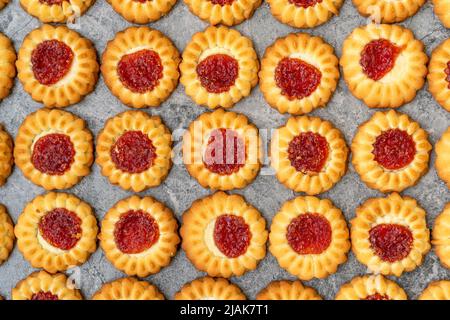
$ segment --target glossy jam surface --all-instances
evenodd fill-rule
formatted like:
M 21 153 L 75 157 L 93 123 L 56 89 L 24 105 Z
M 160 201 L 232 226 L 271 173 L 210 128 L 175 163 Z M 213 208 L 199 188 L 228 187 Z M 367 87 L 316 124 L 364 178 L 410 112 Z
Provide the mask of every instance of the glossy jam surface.
M 205 152 L 204 161 L 205 167 L 211 172 L 222 175 L 230 175 L 239 171 L 239 170 L 245 163 L 245 159 L 246 155 L 245 150 L 245 144 L 236 131 L 229 129 L 220 128 L 212 131 L 209 138 Z
M 223 6 L 228 5 L 232 5 L 234 1 L 235 0 L 210 0 L 211 3 L 215 5 L 219 5 Z
M 297 7 L 306 8 L 310 7 L 322 2 L 322 0 L 289 0 L 290 3 L 296 5 Z
M 127 254 L 137 254 L 147 250 L 153 246 L 158 241 L 160 233 L 158 225 L 154 218 L 147 213 L 141 210 L 131 210 L 121 215 L 121 216 L 115 226 L 114 235 L 116 244 L 120 251 Z
M 221 252 L 229 258 L 237 258 L 246 252 L 251 240 L 251 235 L 249 227 L 243 218 L 235 215 L 226 214 L 219 216 L 216 220 L 214 230 L 214 240 L 216 245 Z
M 120 80 L 127 88 L 133 92 L 142 94 L 151 91 L 159 84 L 159 80 L 163 77 L 163 67 L 159 54 L 152 50 L 145 49 L 129 54 L 123 56 L 118 64 L 117 70 Z
M 53 5 L 59 5 L 63 3 L 65 1 L 70 2 L 70 0 L 40 0 L 38 1 L 42 4 Z
M 298 58 L 283 58 L 276 67 L 275 72 L 275 80 L 277 85 L 281 90 L 282 94 L 286 96 L 291 100 L 296 99 L 302 99 L 311 95 L 316 90 L 320 83 L 322 75 L 320 71 L 315 67 Z
M 410 229 L 404 226 L 396 224 L 378 224 L 369 231 L 369 238 L 372 248 L 377 256 L 384 261 L 391 262 L 395 262 L 403 259 L 408 256 L 411 250 L 413 241 L 413 237 Z
M 319 173 L 323 168 L 327 160 L 329 152 L 329 148 L 328 143 L 324 137 L 319 134 L 311 132 L 304 132 L 297 136 L 289 143 L 288 150 L 288 159 L 290 160 L 291 164 L 298 172 L 307 173 Z
M 382 295 L 378 293 L 373 294 L 368 296 L 364 299 L 362 300 L 390 300 L 389 296 L 385 295 Z
M 397 58 L 400 52 L 400 48 L 388 40 L 384 39 L 380 39 L 376 40 L 373 40 L 367 44 L 365 46 L 361 53 L 360 64 L 362 67 L 364 72 L 367 76 L 373 80 L 379 80 L 383 78 L 388 72 L 392 70 L 395 64 Z
M 140 131 L 127 131 L 115 142 L 111 149 L 111 158 L 118 169 L 130 173 L 140 173 L 149 169 L 153 164 L 156 157 L 156 149 L 147 135 Z
M 207 57 L 197 65 L 196 71 L 202 85 L 209 93 L 220 93 L 227 92 L 234 85 L 239 73 L 239 66 L 237 60 L 230 56 L 225 54 L 215 54 Z
M 46 291 L 48 292 L 41 291 L 40 292 L 34 293 L 31 298 L 30 300 L 59 300 L 57 295 L 51 294 L 53 293 Z
M 43 173 L 51 175 L 63 175 L 71 166 L 74 161 L 75 153 L 76 153 L 72 142 L 71 143 L 70 137 L 64 134 L 55 133 L 53 134 L 48 134 L 39 138 L 34 145 L 31 157 L 31 161 L 36 169 Z
M 390 170 L 397 170 L 403 168 L 411 163 L 415 157 L 416 151 L 415 143 L 412 137 L 405 131 L 398 129 L 391 129 L 384 132 L 376 138 L 376 140 L 373 146 L 373 150 L 374 160 L 378 162 L 383 167 Z
M 82 235 L 81 220 L 75 213 L 64 208 L 55 208 L 44 215 L 41 219 L 38 225 L 41 236 L 49 243 L 53 246 L 62 250 L 71 250 L 77 243 Z
M 329 221 L 324 217 L 316 213 L 306 213 L 294 218 L 287 227 L 286 237 L 289 244 L 293 250 L 299 254 L 320 254 L 328 248 L 331 242 L 332 230 Z
M 43 85 L 53 85 L 60 81 L 69 72 L 74 59 L 74 54 L 71 48 L 63 42 L 56 40 L 47 40 L 37 45 L 37 47 L 32 51 L 31 58 L 32 70 L 37 81 Z
M 446 80 L 448 83 L 448 87 L 450 90 L 450 61 L 448 61 L 447 64 L 447 66 L 445 70 L 444 71 L 446 75 Z

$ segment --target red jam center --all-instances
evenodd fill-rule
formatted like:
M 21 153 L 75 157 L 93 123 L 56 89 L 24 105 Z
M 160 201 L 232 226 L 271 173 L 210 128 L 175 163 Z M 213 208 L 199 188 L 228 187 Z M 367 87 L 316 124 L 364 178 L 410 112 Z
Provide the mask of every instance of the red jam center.
M 221 128 L 212 131 L 206 149 L 204 163 L 207 169 L 214 173 L 222 175 L 230 175 L 239 171 L 239 170 L 245 163 L 246 154 L 245 153 L 245 143 L 234 130 Z
M 71 166 L 74 161 L 75 151 L 73 144 L 68 136 L 64 134 L 55 133 L 46 135 L 40 138 L 35 142 L 31 157 L 31 161 L 36 169 L 43 173 L 51 175 L 63 175 Z
M 331 242 L 332 230 L 329 221 L 322 216 L 316 213 L 306 213 L 294 218 L 290 223 L 287 228 L 286 238 L 291 248 L 299 254 L 320 254 L 328 248 Z
M 243 218 L 235 215 L 227 214 L 219 216 L 216 220 L 214 230 L 214 240 L 217 247 L 223 254 L 229 258 L 237 258 L 246 252 L 251 240 L 251 235 L 249 227 Z
M 404 226 L 396 224 L 379 224 L 372 228 L 369 233 L 369 238 L 371 245 L 377 256 L 381 258 L 383 261 L 394 262 L 401 260 L 408 256 L 412 247 L 413 237 L 410 229 Z
M 447 62 L 447 67 L 444 71 L 446 75 L 446 80 L 449 84 L 448 85 L 449 90 L 450 88 L 450 61 Z
M 31 298 L 30 300 L 59 300 L 57 295 L 55 295 L 50 292 L 46 292 L 40 291 L 41 292 L 34 293 Z
M 319 134 L 311 132 L 305 132 L 307 133 L 302 133 L 294 138 L 289 144 L 288 149 L 288 158 L 290 161 L 292 166 L 298 171 L 303 173 L 307 173 L 311 172 L 316 173 L 320 172 L 323 168 L 327 160 L 329 151 L 328 143 L 324 137 Z
M 362 300 L 390 300 L 389 296 L 387 295 L 382 295 L 378 293 L 374 293 L 376 294 L 369 295 L 365 298 Z
M 63 1 L 67 1 L 70 2 L 70 0 L 40 0 L 38 1 L 42 4 L 51 5 L 49 6 L 54 5 L 58 5 L 62 4 Z
M 145 93 L 154 89 L 158 85 L 159 81 L 163 76 L 163 66 L 159 55 L 154 51 L 145 49 L 130 54 L 124 55 L 118 64 L 118 73 L 121 81 L 130 91 L 137 93 Z
M 82 233 L 81 223 L 82 223 L 81 219 L 74 213 L 64 208 L 56 208 L 45 214 L 41 219 L 38 225 L 41 236 L 49 243 L 53 246 L 62 250 L 69 250 L 73 248 L 81 237 Z
M 362 67 L 365 74 L 370 78 L 374 80 L 379 80 L 385 76 L 388 72 L 392 70 L 395 64 L 396 59 L 400 52 L 400 48 L 388 40 L 384 39 L 380 39 L 376 40 L 372 40 L 370 43 L 366 44 L 361 54 L 360 63 Z
M 111 158 L 118 169 L 130 173 L 140 173 L 149 169 L 153 164 L 156 157 L 156 149 L 147 135 L 140 131 L 126 131 L 115 143 L 111 149 Z
M 154 218 L 147 213 L 141 210 L 133 211 L 135 210 L 130 210 L 122 215 L 116 224 L 114 232 L 115 241 L 120 251 L 127 254 L 137 254 L 149 249 L 159 240 L 159 228 L 157 223 Z
M 32 52 L 31 56 L 32 70 L 37 81 L 43 85 L 53 85 L 60 81 L 69 71 L 73 62 L 74 54 L 71 48 L 61 41 L 55 40 L 46 40 L 38 45 Z
M 416 153 L 415 143 L 411 136 L 405 131 L 398 129 L 391 129 L 384 132 L 376 138 L 372 152 L 375 157 L 374 159 L 385 168 L 391 170 L 395 170 L 403 168 L 412 162 Z
M 228 5 L 232 5 L 234 1 L 235 0 L 210 0 L 210 2 L 214 5 L 219 5 L 223 6 Z
M 313 6 L 314 6 L 318 3 L 320 3 L 323 1 L 321 0 L 289 0 L 290 3 L 295 5 L 298 7 L 307 8 Z
M 281 90 L 282 94 L 286 96 L 291 100 L 296 99 L 302 99 L 311 95 L 317 88 L 320 83 L 322 74 L 317 68 L 307 63 L 300 59 L 294 58 L 283 58 L 276 67 L 275 72 L 275 80 L 277 85 Z
M 210 93 L 218 93 L 227 92 L 235 83 L 238 76 L 239 68 L 238 62 L 233 58 L 225 54 L 217 54 L 209 56 L 200 62 L 197 67 L 196 70 L 202 86 Z

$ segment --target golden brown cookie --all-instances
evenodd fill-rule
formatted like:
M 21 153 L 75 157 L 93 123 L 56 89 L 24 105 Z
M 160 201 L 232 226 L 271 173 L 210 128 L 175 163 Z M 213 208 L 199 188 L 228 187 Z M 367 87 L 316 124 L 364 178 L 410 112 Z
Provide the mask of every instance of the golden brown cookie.
M 450 127 L 445 131 L 439 141 L 435 144 L 436 158 L 435 167 L 440 178 L 446 183 L 448 188 L 450 189 L 450 166 L 448 165 L 450 162 Z
M 419 298 L 419 300 L 450 300 L 450 281 L 448 280 L 443 280 L 439 281 L 436 281 L 429 284 L 427 288 L 423 291 Z
M 113 9 L 125 19 L 131 23 L 144 24 L 157 21 L 168 13 L 169 13 L 173 6 L 176 4 L 177 0 L 154 1 L 152 0 L 106 0 L 113 8 Z
M 429 89 L 436 101 L 445 109 L 450 112 L 450 39 L 447 39 L 436 48 L 432 53 L 428 69 L 429 71 L 428 75 Z M 449 11 L 450 9 L 450 0 L 449 2 Z
M 82 100 L 85 96 L 93 91 L 98 79 L 98 73 L 99 67 L 97 61 L 96 52 L 91 42 L 74 31 L 62 26 L 44 25 L 34 30 L 26 36 L 19 51 L 16 64 L 18 71 L 18 77 L 26 92 L 30 94 L 35 101 L 42 103 L 47 107 L 55 107 L 60 108 L 75 104 Z
M 432 232 L 432 243 L 434 247 L 435 252 L 441 262 L 443 266 L 450 269 L 450 202 L 445 207 L 441 214 L 436 218 Z
M 350 249 L 349 233 L 345 219 L 340 209 L 336 208 L 330 200 L 307 196 L 298 198 L 285 202 L 272 221 L 269 238 L 270 242 L 269 249 L 277 260 L 281 267 L 302 280 L 310 280 L 314 278 L 324 278 L 336 272 L 339 265 L 347 261 L 347 253 Z
M 426 74 L 428 57 L 424 52 L 424 46 L 422 42 L 416 39 L 410 30 L 397 25 L 377 24 L 369 24 L 369 25 L 356 28 L 344 42 L 342 55 L 340 62 L 347 85 L 354 96 L 364 101 L 367 106 L 373 108 L 394 108 L 399 107 L 413 100 L 417 91 L 423 87 Z
M 66 111 L 43 108 L 27 116 L 19 128 L 15 141 L 14 154 L 15 163 L 23 173 L 26 178 L 48 190 L 69 188 L 78 183 L 81 179 L 89 174 L 93 159 L 93 138 L 84 120 Z
M 430 237 L 425 218 L 426 212 L 417 204 L 416 200 L 409 197 L 402 197 L 397 193 L 393 193 L 385 198 L 371 198 L 357 208 L 355 218 L 351 220 L 351 233 L 352 249 L 358 260 L 368 267 L 369 271 L 385 275 L 401 276 L 403 272 L 411 271 L 421 265 L 424 257 L 430 249 Z
M 162 295 L 157 287 L 145 281 L 140 281 L 134 278 L 124 278 L 120 279 L 104 284 L 99 291 L 98 291 L 93 295 L 92 300 L 164 300 L 164 296 Z
M 274 281 L 270 283 L 267 287 L 257 294 L 256 300 L 322 300 L 322 297 L 317 293 L 315 289 L 305 286 L 299 281 L 290 281 L 282 280 L 280 281 Z
M 169 130 L 162 122 L 161 118 L 157 116 L 150 116 L 146 113 L 141 111 L 126 111 L 111 118 L 106 122 L 105 126 L 99 134 L 97 140 L 96 148 L 97 152 L 96 162 L 101 168 L 102 174 L 108 178 L 111 183 L 116 184 L 126 190 L 132 189 L 135 192 L 139 192 L 148 188 L 157 186 L 161 184 L 169 173 L 172 164 L 171 157 L 172 146 L 171 134 Z
M 15 50 L 12 43 L 9 38 L 8 38 L 0 32 L 0 101 L 9 95 L 14 83 L 14 79 L 16 75 L 16 67 L 15 69 L 16 55 Z M 0 0 L 0 10 L 2 6 L 2 1 Z
M 188 130 L 183 138 L 183 161 L 188 171 L 203 187 L 221 190 L 228 190 L 245 187 L 255 179 L 261 167 L 262 143 L 258 133 L 258 129 L 244 115 L 219 109 L 210 113 L 204 113 L 191 123 Z
M 184 50 L 180 66 L 181 76 L 180 82 L 184 85 L 186 94 L 192 98 L 196 104 L 203 105 L 211 109 L 220 107 L 229 108 L 245 97 L 249 95 L 252 89 L 258 82 L 259 61 L 251 40 L 241 35 L 238 31 L 223 27 L 209 27 L 205 30 L 194 35 Z
M 229 282 L 227 279 L 219 278 L 203 277 L 186 284 L 182 287 L 180 291 L 175 294 L 174 299 L 177 300 L 246 300 L 246 297 L 238 286 Z
M 170 39 L 159 31 L 145 27 L 130 27 L 117 34 L 113 40 L 109 41 L 102 57 L 102 64 L 101 69 L 105 82 L 111 91 L 122 103 L 135 108 L 156 107 L 166 100 L 177 86 L 179 77 L 178 66 L 180 62 L 179 52 Z M 120 3 L 133 2 L 139 2 L 135 0 L 127 0 Z M 147 3 L 161 3 L 161 1 L 147 1 Z
M 266 224 L 261 214 L 240 195 L 229 195 L 223 192 L 218 192 L 210 196 L 195 201 L 190 208 L 183 215 L 183 222 L 180 231 L 182 238 L 182 246 L 188 258 L 196 268 L 207 273 L 213 277 L 224 277 L 239 276 L 250 270 L 255 270 L 259 262 L 265 257 L 266 251 L 267 232 L 265 228 Z
M 401 22 L 417 13 L 417 12 L 425 2 L 425 0 L 398 0 L 394 1 L 386 0 L 353 0 L 353 2 L 360 14 L 371 19 L 374 23 L 394 23 Z
M 9 2 L 9 0 L 0 0 L 0 10 L 4 8 Z
M 343 285 L 339 290 L 335 298 L 337 300 L 407 300 L 407 296 L 405 292 L 397 283 L 386 278 L 381 275 L 368 275 L 364 276 L 359 276 L 354 278 L 349 282 Z
M 0 125 L 0 186 L 3 186 L 6 182 L 7 178 L 9 177 L 12 172 L 14 162 L 13 155 L 13 144 L 12 139 L 3 127 L 4 126 Z
M 267 102 L 281 113 L 289 113 L 298 115 L 307 113 L 319 107 L 325 106 L 330 99 L 336 88 L 339 76 L 338 60 L 334 53 L 334 49 L 319 37 L 315 37 L 302 33 L 288 35 L 283 38 L 279 38 L 273 45 L 266 49 L 261 65 L 260 78 L 260 88 Z
M 8 258 L 13 248 L 15 239 L 13 222 L 9 216 L 7 210 L 4 206 L 0 204 L 0 265 L 5 262 Z
M 342 177 L 345 173 L 347 168 L 347 163 L 348 149 L 345 141 L 340 131 L 329 122 L 316 117 L 301 116 L 301 117 L 290 117 L 285 125 L 277 129 L 273 135 L 271 143 L 271 165 L 274 169 L 278 180 L 288 188 L 298 192 L 304 192 L 310 195 L 315 195 L 326 191 L 332 188 Z
M 427 171 L 430 154 L 432 147 L 428 140 L 428 133 L 422 129 L 418 123 L 412 120 L 405 114 L 391 110 L 387 112 L 377 112 L 366 122 L 359 127 L 352 143 L 352 162 L 355 169 L 362 179 L 369 187 L 384 192 L 401 191 L 416 184 Z
M 20 0 L 20 3 L 23 9 L 29 14 L 35 17 L 45 23 L 57 23 L 74 22 L 90 8 L 94 4 L 95 0 Z
M 101 222 L 100 244 L 105 253 L 106 258 L 118 269 L 130 276 L 144 277 L 159 272 L 161 268 L 167 266 L 177 251 L 177 247 L 180 241 L 177 231 L 178 225 L 170 209 L 163 204 L 148 196 L 141 198 L 137 196 L 132 196 L 116 203 L 106 214 Z
M 439 18 L 445 27 L 450 28 L 450 0 L 433 0 L 434 7 L 434 11 L 435 13 Z
M 27 204 L 19 218 L 14 230 L 17 241 L 18 248 L 34 268 L 42 268 L 49 272 L 53 273 L 66 270 L 72 267 L 85 263 L 97 247 L 96 243 L 98 230 L 97 221 L 89 204 L 70 194 L 51 192 L 37 197 Z

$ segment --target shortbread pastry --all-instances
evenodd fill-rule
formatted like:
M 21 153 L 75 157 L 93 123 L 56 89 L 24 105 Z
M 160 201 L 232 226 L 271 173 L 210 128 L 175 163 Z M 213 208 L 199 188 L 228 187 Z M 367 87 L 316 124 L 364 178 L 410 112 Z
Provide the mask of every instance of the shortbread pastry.
M 14 79 L 16 75 L 16 67 L 15 69 L 16 55 L 15 50 L 11 41 L 11 40 L 1 33 L 0 34 L 0 101 L 9 95 L 14 83 Z M 0 9 L 2 1 L 0 0 Z
M 276 130 L 272 138 L 271 145 L 271 164 L 276 172 L 277 179 L 288 188 L 298 192 L 304 192 L 310 195 L 315 195 L 326 191 L 332 188 L 342 177 L 345 173 L 347 168 L 347 163 L 348 149 L 345 141 L 340 131 L 329 122 L 316 117 L 301 116 L 289 118 L 286 124 Z
M 436 155 L 436 159 L 435 166 L 438 174 L 441 179 L 446 183 L 448 188 L 450 189 L 450 165 L 449 167 L 450 159 L 450 127 L 445 131 L 439 141 L 435 144 Z
M 47 109 L 43 108 L 27 116 L 19 128 L 15 141 L 14 154 L 15 163 L 21 170 L 26 178 L 38 185 L 48 190 L 69 188 L 73 186 L 90 173 L 90 168 L 93 161 L 93 138 L 84 120 L 68 112 L 56 109 Z
M 106 0 L 112 6 L 114 10 L 130 23 L 145 24 L 157 21 L 168 13 L 169 13 L 172 8 L 176 4 L 177 0 L 166 0 L 162 1 L 158 0 Z
M 335 298 L 337 300 L 407 300 L 407 296 L 404 290 L 395 282 L 386 278 L 381 275 L 367 275 L 363 276 L 359 276 L 354 278 L 349 282 L 343 285 L 339 290 Z
M 4 8 L 9 2 L 11 0 L 0 0 L 0 10 Z
M 409 197 L 402 197 L 397 193 L 393 193 L 385 198 L 371 198 L 357 208 L 355 218 L 351 220 L 351 233 L 352 249 L 358 260 L 368 267 L 369 271 L 377 274 L 401 276 L 403 272 L 411 271 L 421 265 L 425 256 L 430 249 L 430 237 L 425 218 L 426 212 L 417 204 L 416 200 Z
M 162 122 L 160 116 L 151 116 L 144 112 L 140 111 L 126 111 L 111 118 L 106 122 L 105 126 L 98 136 L 96 147 L 97 153 L 96 162 L 101 168 L 102 174 L 107 177 L 111 183 L 116 184 L 126 190 L 132 189 L 135 193 L 151 187 L 159 186 L 168 174 L 172 164 L 171 159 L 171 134 L 169 130 Z
M 44 25 L 34 30 L 26 36 L 19 51 L 16 64 L 18 71 L 18 77 L 27 93 L 36 101 L 42 103 L 47 107 L 65 107 L 78 103 L 85 96 L 93 91 L 97 82 L 99 67 L 97 61 L 96 52 L 91 42 L 81 36 L 76 32 L 64 26 Z
M 236 25 L 251 17 L 256 9 L 261 5 L 262 0 L 184 0 L 185 3 L 189 8 L 191 12 L 212 25 L 223 24 L 221 25 L 231 26 Z
M 417 13 L 426 0 L 398 0 L 394 1 L 386 0 L 353 0 L 353 2 L 360 14 L 371 19 L 374 23 L 394 23 L 401 22 Z
M 344 1 L 342 0 L 266 0 L 268 1 L 273 16 L 281 22 L 297 28 L 313 28 L 326 22 L 336 15 L 339 15 L 339 11 Z
M 174 299 L 177 300 L 246 300 L 246 296 L 242 292 L 240 288 L 236 285 L 223 278 L 219 278 L 203 277 L 186 284 L 182 287 L 180 291 L 175 294 Z
M 443 266 L 450 269 L 450 202 L 445 207 L 442 213 L 436 218 L 432 232 L 432 243 L 434 247 L 435 252 L 441 262 Z
M 432 147 L 428 140 L 428 134 L 422 129 L 418 123 L 413 121 L 405 114 L 391 110 L 387 112 L 377 112 L 366 122 L 359 127 L 352 143 L 352 162 L 355 169 L 362 179 L 369 187 L 384 192 L 401 191 L 416 184 L 427 171 L 430 154 Z
M 429 284 L 427 288 L 423 291 L 419 298 L 419 300 L 450 300 L 450 281 L 448 280 L 443 280 L 439 281 L 436 281 Z
M 95 0 L 20 0 L 20 3 L 23 9 L 29 14 L 35 17 L 44 23 L 64 23 L 69 22 L 74 23 L 81 16 L 94 4 Z
M 260 80 L 260 88 L 267 102 L 281 113 L 304 114 L 309 112 L 316 108 L 326 106 L 336 88 L 339 76 L 338 60 L 334 53 L 334 49 L 319 37 L 315 37 L 302 33 L 291 34 L 286 37 L 278 39 L 273 45 L 267 48 L 261 63 Z
M 450 112 L 450 39 L 447 39 L 436 48 L 432 53 L 428 69 L 429 71 L 428 75 L 429 89 L 436 101 L 445 109 Z M 450 0 L 448 8 L 450 9 Z
M 410 30 L 397 25 L 377 24 L 369 24 L 369 25 L 356 28 L 344 42 L 342 55 L 340 61 L 343 71 L 344 78 L 353 95 L 364 102 L 370 108 L 394 108 L 399 107 L 413 100 L 417 91 L 423 87 L 427 70 L 426 66 L 428 58 L 424 51 L 424 46 L 422 42 L 416 39 Z
M 182 246 L 188 258 L 196 268 L 207 273 L 213 277 L 224 277 L 239 276 L 250 270 L 254 270 L 266 254 L 266 243 L 267 239 L 266 222 L 259 212 L 240 195 L 229 195 L 223 192 L 218 192 L 210 196 L 195 201 L 189 209 L 182 216 L 183 222 L 180 231 L 182 238 Z
M 433 0 L 435 14 L 437 15 L 445 27 L 450 28 L 450 0 Z
M 13 222 L 9 216 L 7 210 L 4 206 L 0 204 L 0 265 L 5 262 L 8 258 L 13 248 L 15 239 Z
M 299 281 L 292 281 L 282 280 L 280 281 L 274 281 L 270 283 L 267 287 L 257 294 L 256 300 L 322 300 L 322 297 L 317 293 L 315 289 L 305 286 Z
M 183 138 L 183 160 L 188 171 L 202 186 L 213 189 L 226 190 L 245 187 L 255 179 L 261 166 L 262 148 L 262 143 L 258 133 L 258 129 L 244 115 L 219 109 L 210 113 L 204 113 L 191 123 Z
M 177 231 L 178 225 L 170 209 L 163 204 L 148 196 L 141 198 L 137 196 L 132 196 L 116 203 L 106 214 L 101 224 L 100 243 L 107 259 L 118 269 L 130 276 L 146 277 L 151 274 L 157 273 L 162 268 L 168 265 L 177 251 L 177 247 L 180 241 Z
M 97 248 L 96 242 L 98 230 L 97 221 L 89 204 L 70 194 L 51 192 L 37 197 L 27 204 L 19 218 L 14 230 L 17 241 L 18 248 L 34 268 L 42 268 L 51 273 L 65 270 L 83 264 Z
M 0 186 L 3 186 L 12 172 L 14 162 L 13 155 L 13 144 L 12 139 L 3 127 L 4 126 L 0 125 Z
M 106 84 L 114 95 L 123 103 L 134 108 L 156 107 L 166 100 L 175 89 L 178 83 L 179 75 L 178 66 L 180 62 L 179 52 L 170 39 L 159 31 L 145 27 L 131 27 L 118 33 L 113 40 L 109 41 L 103 54 L 101 70 Z M 126 0 L 120 2 L 139 2 L 135 0 Z M 162 1 L 145 1 L 149 4 Z
M 12 290 L 12 299 L 15 300 L 81 300 L 83 299 L 79 290 L 75 288 L 73 283 L 62 273 L 57 273 L 52 275 L 44 271 L 38 271 L 31 274 L 26 278 L 19 282 Z
M 192 98 L 196 104 L 206 106 L 211 109 L 220 107 L 229 108 L 245 97 L 249 95 L 252 89 L 258 82 L 259 61 L 251 40 L 241 35 L 238 31 L 223 26 L 221 27 L 209 27 L 205 30 L 194 35 L 184 50 L 180 66 L 181 76 L 180 82 L 184 85 L 186 94 Z
M 270 242 L 269 250 L 283 269 L 302 280 L 310 280 L 314 278 L 324 278 L 336 272 L 339 265 L 347 261 L 347 253 L 350 249 L 349 232 L 345 219 L 340 209 L 336 208 L 330 200 L 309 196 L 304 197 L 298 197 L 292 200 L 285 202 L 272 221 L 269 238 Z
M 164 300 L 164 297 L 156 286 L 146 281 L 141 281 L 131 277 L 129 278 L 123 278 L 104 284 L 99 291 L 98 291 L 93 295 L 92 300 Z

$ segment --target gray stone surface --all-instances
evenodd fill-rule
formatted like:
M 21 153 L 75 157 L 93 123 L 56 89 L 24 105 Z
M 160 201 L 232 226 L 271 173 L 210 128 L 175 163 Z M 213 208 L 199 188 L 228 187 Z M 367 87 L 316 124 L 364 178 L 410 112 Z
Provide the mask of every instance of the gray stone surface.
M 344 133 L 346 139 L 349 144 L 358 125 L 369 118 L 375 111 L 368 108 L 350 94 L 342 78 L 337 90 L 327 107 L 311 113 L 331 121 Z M 193 180 L 182 165 L 178 164 L 173 167 L 167 180 L 157 188 L 148 190 L 140 195 L 151 195 L 164 202 L 174 211 L 178 220 L 194 200 L 210 193 Z M 99 54 L 103 51 L 108 40 L 112 39 L 117 32 L 130 25 L 103 0 L 99 0 L 79 21 L 79 31 L 94 42 Z M 267 169 L 254 182 L 245 189 L 236 192 L 244 195 L 246 199 L 262 212 L 269 224 L 283 202 L 294 197 L 294 193 L 282 186 Z M 82 102 L 66 109 L 87 120 L 90 128 L 96 135 L 108 118 L 127 109 L 109 91 L 101 78 L 96 90 Z M 132 194 L 112 185 L 100 174 L 98 166 L 94 164 L 93 172 L 69 192 L 82 198 L 94 207 L 99 221 L 114 203 Z M 417 121 L 429 132 L 433 145 L 450 123 L 450 114 L 440 107 L 424 87 L 413 101 L 399 110 L 408 114 Z M 262 4 L 253 17 L 236 28 L 254 41 L 259 56 L 278 37 L 299 31 L 282 24 L 272 17 L 267 4 Z M 207 25 L 189 12 L 183 1 L 179 0 L 170 14 L 151 26 L 162 31 L 173 40 L 181 52 L 194 33 L 203 30 Z M 355 208 L 368 198 L 383 194 L 365 187 L 351 165 L 347 174 L 333 189 L 320 197 L 332 199 L 343 211 L 348 221 L 354 216 Z M 429 227 L 450 198 L 450 192 L 438 178 L 435 169 L 431 168 L 418 185 L 405 191 L 404 195 L 415 197 L 426 210 Z M 159 108 L 146 110 L 152 114 L 161 115 L 166 124 L 173 130 L 187 127 L 189 123 L 207 109 L 195 105 L 184 93 L 183 87 L 179 85 L 175 93 Z M 182 285 L 202 275 L 187 259 L 181 248 L 170 265 L 147 279 L 159 287 L 167 298 L 172 298 Z M 320 35 L 334 47 L 340 57 L 344 38 L 356 27 L 366 23 L 366 19 L 359 15 L 350 0 L 346 0 L 340 15 L 319 28 L 304 31 L 314 35 Z M 15 222 L 27 202 L 45 191 L 25 179 L 19 169 L 15 168 L 6 185 L 0 189 L 0 202 L 5 204 Z M 442 41 L 450 36 L 450 30 L 444 28 L 433 14 L 431 3 L 426 3 L 419 13 L 401 24 L 412 29 L 418 39 L 424 41 L 428 55 Z M 103 251 L 99 249 L 80 269 L 81 289 L 87 299 L 104 283 L 124 275 L 106 260 Z M 32 100 L 17 81 L 12 95 L 0 103 L 0 122 L 4 124 L 9 133 L 15 136 L 19 125 L 28 114 L 38 109 L 40 105 Z M 450 279 L 450 271 L 442 267 L 434 253 L 430 251 L 422 266 L 396 280 L 404 287 L 411 298 L 416 298 L 429 282 L 438 279 Z M 251 299 L 271 281 L 277 279 L 294 279 L 280 267 L 269 252 L 256 270 L 241 277 L 232 279 Z M 0 14 L 0 30 L 13 40 L 18 50 L 25 35 L 41 24 L 21 9 L 17 0 L 13 0 Z M 283 124 L 289 116 L 280 114 L 265 103 L 260 91 L 257 87 L 250 97 L 240 102 L 232 111 L 243 112 L 260 128 L 274 128 Z M 325 279 L 306 282 L 327 299 L 332 299 L 341 285 L 355 276 L 366 273 L 366 268 L 350 254 L 348 262 L 341 266 L 337 273 Z M 8 261 L 0 267 L 0 294 L 10 299 L 11 290 L 18 281 L 34 271 L 16 247 Z M 434 164 L 435 156 L 434 151 L 430 165 Z

